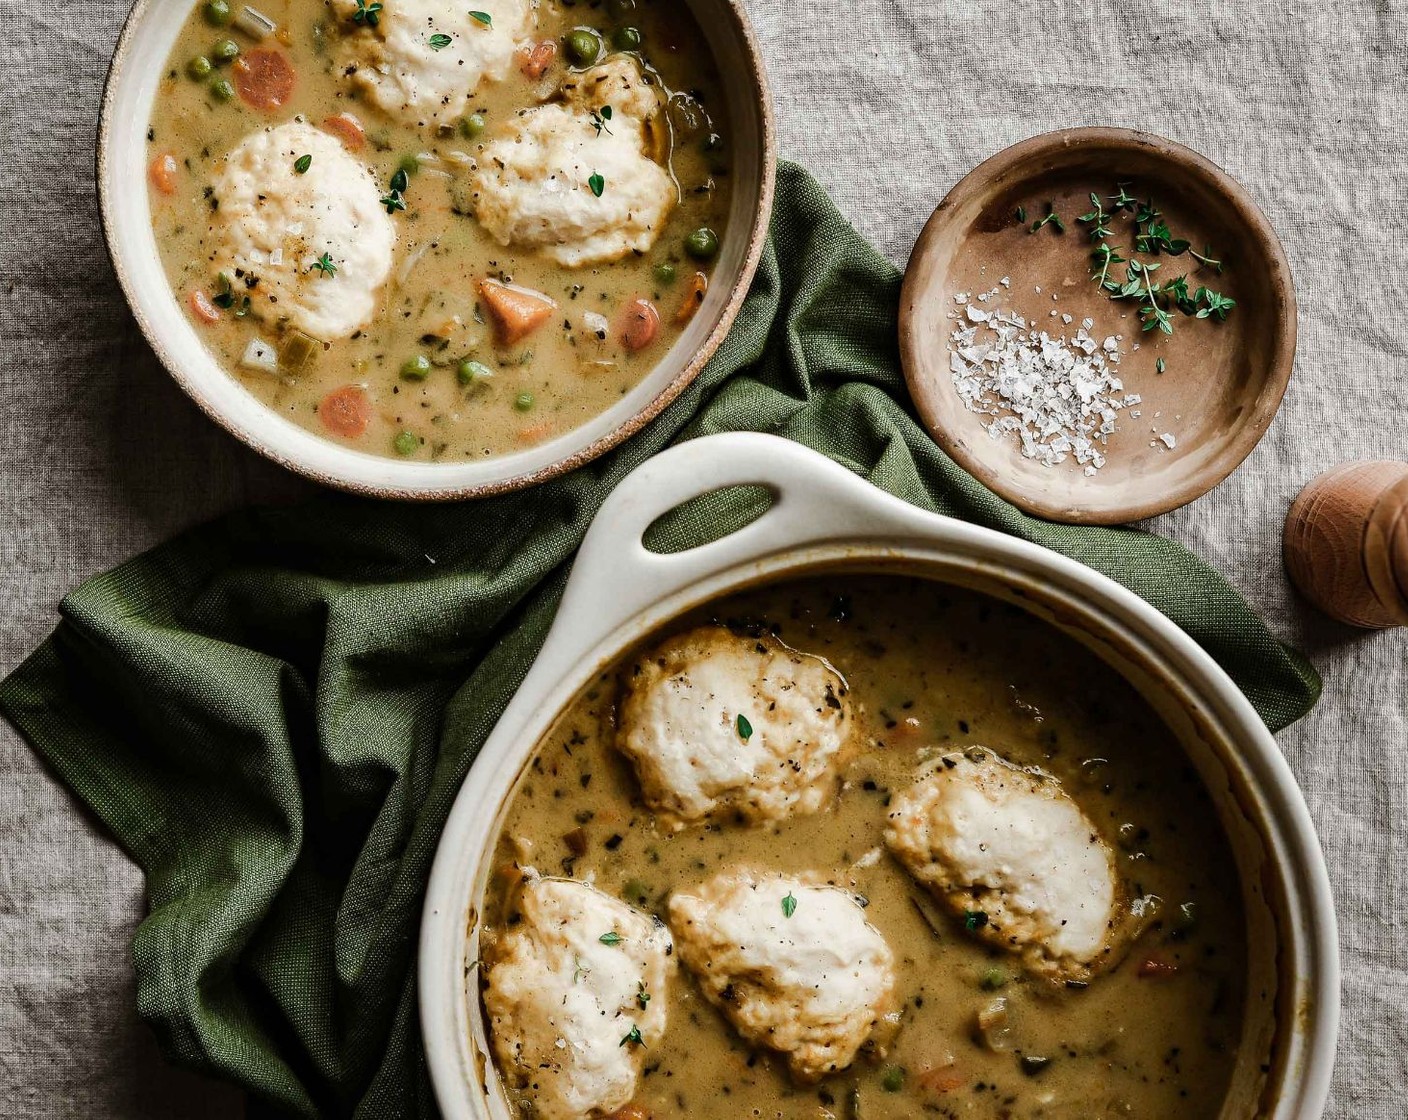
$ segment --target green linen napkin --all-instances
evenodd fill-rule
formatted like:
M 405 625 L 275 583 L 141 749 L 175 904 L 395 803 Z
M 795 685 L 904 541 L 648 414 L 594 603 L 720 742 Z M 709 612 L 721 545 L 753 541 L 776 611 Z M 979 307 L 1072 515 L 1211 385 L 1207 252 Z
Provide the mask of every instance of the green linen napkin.
M 905 500 L 1040 543 L 1107 573 L 1149 600 L 1200 642 L 1231 674 L 1273 730 L 1300 718 L 1318 698 L 1319 680 L 1304 658 L 1279 643 L 1224 580 L 1175 543 L 1133 529 L 1064 527 L 1025 517 L 958 468 L 915 423 L 895 353 L 898 273 L 857 235 L 805 171 L 783 165 L 768 250 L 734 329 L 696 382 L 650 426 L 611 455 L 533 491 L 473 503 L 411 507 L 328 494 L 299 507 L 242 511 L 188 533 L 85 584 L 64 600 L 56 632 L 0 688 L 0 709 L 145 871 L 151 910 L 133 940 L 139 1007 L 173 1061 L 234 1081 L 252 1093 L 252 1114 L 377 1119 L 436 1115 L 419 1042 L 414 984 L 418 914 L 438 836 L 461 780 L 540 646 L 583 531 L 607 493 L 634 467 L 670 443 L 728 429 L 772 431 L 820 450 Z M 676 544 L 748 515 L 730 495 L 695 504 L 661 531 Z

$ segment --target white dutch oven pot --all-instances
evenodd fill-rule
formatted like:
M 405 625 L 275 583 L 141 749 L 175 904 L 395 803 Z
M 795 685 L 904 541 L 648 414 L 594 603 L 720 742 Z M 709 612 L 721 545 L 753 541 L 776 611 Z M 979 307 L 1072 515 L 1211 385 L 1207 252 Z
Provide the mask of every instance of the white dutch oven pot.
M 1336 927 L 1327 872 L 1303 798 L 1272 736 L 1232 680 L 1185 633 L 1145 601 L 1109 579 L 1056 553 L 983 528 L 924 512 L 862 481 L 829 460 L 785 439 L 753 434 L 724 434 L 682 444 L 641 465 L 605 502 L 586 536 L 543 650 L 475 762 L 447 821 L 430 880 L 420 943 L 419 986 L 421 1026 L 436 1096 L 446 1120 L 507 1120 L 513 1115 L 490 1061 L 478 992 L 478 921 L 504 805 L 542 737 L 580 689 L 639 640 L 681 613 L 749 585 L 823 570 L 896 571 L 975 589 L 1019 604 L 1090 648 L 1130 680 L 1173 729 L 1209 789 L 1236 852 L 1250 928 L 1248 1005 L 1236 1075 L 1221 1120 L 1311 1120 L 1322 1115 L 1333 1063 L 1340 1000 Z M 656 518 L 692 498 L 728 485 L 764 485 L 774 497 L 770 510 L 744 528 L 709 544 L 669 556 L 648 551 L 641 537 Z

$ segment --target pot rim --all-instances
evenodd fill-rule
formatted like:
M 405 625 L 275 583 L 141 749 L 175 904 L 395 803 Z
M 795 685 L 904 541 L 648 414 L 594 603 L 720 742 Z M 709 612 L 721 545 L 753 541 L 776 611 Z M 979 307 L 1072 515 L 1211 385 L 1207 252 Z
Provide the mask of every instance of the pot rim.
M 1108 578 L 1053 552 L 994 531 L 920 510 L 864 482 L 828 459 L 779 437 L 733 433 L 706 437 L 673 448 L 636 469 L 609 498 L 588 532 L 544 648 L 476 759 L 449 815 L 435 859 L 423 913 L 418 980 L 421 1025 L 432 1082 L 446 1120 L 484 1120 L 506 1116 L 490 1061 L 472 1041 L 478 990 L 468 966 L 485 871 L 504 805 L 546 731 L 583 685 L 625 650 L 674 616 L 745 586 L 804 575 L 821 567 L 905 566 L 926 578 L 1009 589 L 1063 615 L 1059 626 L 1078 637 L 1082 631 L 1158 678 L 1171 699 L 1205 729 L 1212 753 L 1254 802 L 1243 810 L 1257 831 L 1277 888 L 1266 901 L 1274 914 L 1281 959 L 1278 990 L 1276 1063 L 1267 1078 L 1267 1120 L 1309 1120 L 1322 1114 L 1333 1068 L 1339 1012 L 1338 940 L 1328 873 L 1303 796 L 1273 737 L 1237 687 L 1203 649 L 1151 605 Z M 766 485 L 775 496 L 772 510 L 728 537 L 683 553 L 662 556 L 644 550 L 639 534 L 680 501 L 731 485 Z
M 678 364 L 678 371 L 631 412 L 606 426 L 610 408 L 535 448 L 460 464 L 401 461 L 351 448 L 304 429 L 256 399 L 218 363 L 195 335 L 167 282 L 163 294 L 146 292 L 137 274 L 152 258 L 126 243 L 119 218 L 120 199 L 136 188 L 147 198 L 145 160 L 126 168 L 120 151 L 123 128 L 131 122 L 116 109 L 131 67 L 127 64 L 141 37 L 150 33 L 152 10 L 165 0 L 136 0 L 123 23 L 106 75 L 98 119 L 95 165 L 99 220 L 108 257 L 125 300 L 145 340 L 169 375 L 204 414 L 257 453 L 314 482 L 365 496 L 414 501 L 446 501 L 476 498 L 538 485 L 577 468 L 611 450 L 649 424 L 692 383 L 721 344 L 743 306 L 765 249 L 774 200 L 777 160 L 775 111 L 760 44 L 740 0 L 712 0 L 729 18 L 722 34 L 734 40 L 745 63 L 747 92 L 738 101 L 757 108 L 757 150 L 749 153 L 757 163 L 757 201 L 744 233 L 733 233 L 739 214 L 732 214 L 719 261 L 728 254 L 731 242 L 743 246 L 725 298 L 713 308 L 714 322 L 691 352 L 680 351 L 683 337 L 638 381 L 632 393 L 658 377 L 661 370 Z M 153 98 L 143 98 L 142 128 L 146 129 Z M 188 358 L 192 338 L 200 356 Z

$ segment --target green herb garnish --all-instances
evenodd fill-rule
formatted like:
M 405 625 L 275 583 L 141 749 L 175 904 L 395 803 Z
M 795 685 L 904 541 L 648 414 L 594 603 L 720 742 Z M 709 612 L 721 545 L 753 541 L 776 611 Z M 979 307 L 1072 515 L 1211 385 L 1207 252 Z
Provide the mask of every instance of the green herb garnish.
M 1034 222 L 1030 227 L 1030 232 L 1035 233 L 1048 224 L 1053 225 L 1057 232 L 1064 233 L 1065 229 L 1064 223 L 1056 213 L 1052 202 L 1048 201 L 1046 205 L 1046 216 Z
M 333 262 L 329 253 L 325 252 L 314 262 L 310 270 L 316 270 L 320 272 L 325 276 L 330 278 L 335 276 L 337 271 L 337 266 Z
M 628 1044 L 643 1045 L 644 1041 L 638 1026 L 633 1025 L 631 1029 L 621 1040 L 618 1046 L 625 1046 Z
M 296 173 L 301 175 L 306 173 L 311 166 L 312 158 L 312 154 L 304 154 L 295 161 L 293 166 Z
M 389 186 L 392 192 L 399 193 L 404 193 L 408 188 L 408 174 L 405 167 L 401 167 L 392 175 Z
M 492 17 L 489 13 L 481 11 L 470 11 L 469 16 L 484 27 L 492 27 Z
M 639 982 L 636 997 L 639 1007 L 643 1010 L 647 1010 L 651 995 L 646 989 L 644 982 Z
M 357 6 L 352 16 L 353 22 L 375 28 L 379 23 L 379 14 L 383 9 L 383 5 L 379 2 L 374 2 L 368 5 L 364 0 L 356 0 Z
M 588 180 L 588 185 L 593 194 L 598 198 L 602 196 L 605 185 L 605 179 L 600 173 L 593 173 Z
M 406 210 L 406 205 L 400 191 L 393 189 L 388 195 L 380 199 L 380 203 L 385 207 L 388 214 L 392 214 L 397 211 L 402 211 Z
M 436 33 L 431 35 L 428 42 L 431 49 L 438 51 L 443 49 L 451 44 L 452 40 L 451 36 L 441 33 Z
M 1018 206 L 1016 209 L 1016 219 L 1019 224 L 1025 224 L 1027 219 L 1027 213 L 1024 206 Z
M 601 935 L 598 940 L 604 945 L 613 946 L 620 944 L 624 939 L 620 934 L 614 931 L 610 931 Z
M 1155 364 L 1157 373 L 1160 374 L 1164 373 L 1166 368 L 1165 358 L 1159 357 Z
M 790 919 L 796 911 L 798 900 L 790 891 L 782 900 L 781 905 L 784 917 Z
M 989 918 L 987 912 L 964 909 L 963 920 L 965 929 L 969 931 L 975 931 L 982 928 L 988 924 Z
M 753 728 L 749 720 L 745 716 L 740 713 L 736 718 L 736 729 L 739 736 L 744 742 L 748 741 L 753 733 Z
M 600 110 L 591 112 L 591 121 L 598 137 L 604 131 L 611 134 L 607 124 L 612 118 L 613 112 L 611 105 L 603 105 Z

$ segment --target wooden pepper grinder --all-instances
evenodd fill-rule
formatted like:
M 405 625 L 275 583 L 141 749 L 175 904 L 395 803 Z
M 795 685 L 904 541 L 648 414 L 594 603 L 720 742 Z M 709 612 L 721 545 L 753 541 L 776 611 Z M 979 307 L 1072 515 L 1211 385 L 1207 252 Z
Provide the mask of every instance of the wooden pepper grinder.
M 1408 625 L 1408 461 L 1373 461 L 1344 463 L 1312 479 L 1291 505 L 1285 524 L 1283 543 L 1285 564 L 1292 581 L 1315 606 L 1336 619 L 1361 627 L 1378 628 Z

